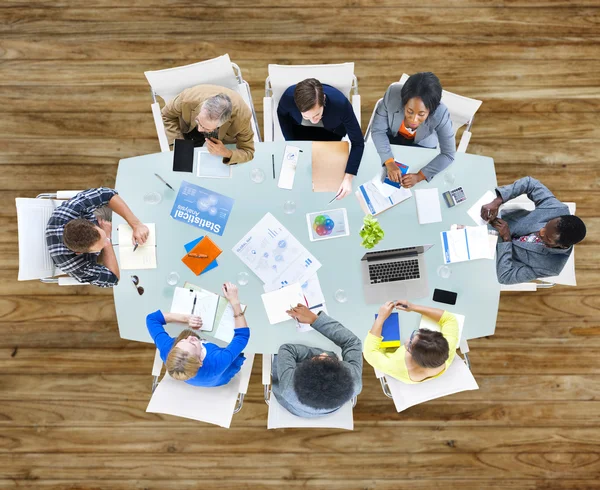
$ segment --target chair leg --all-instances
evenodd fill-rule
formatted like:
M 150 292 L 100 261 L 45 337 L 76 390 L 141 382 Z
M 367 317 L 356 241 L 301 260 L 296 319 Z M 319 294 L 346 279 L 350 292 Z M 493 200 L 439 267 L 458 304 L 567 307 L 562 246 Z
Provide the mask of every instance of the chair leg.
M 269 402 L 271 391 L 270 385 L 263 385 L 264 387 L 264 400 L 267 405 L 269 405 Z
M 471 365 L 468 353 L 463 353 L 464 357 L 465 358 L 468 369 L 471 371 Z
M 233 413 L 236 414 L 242 409 L 243 405 L 244 398 L 244 394 L 239 392 L 237 402 L 236 401 L 236 406 Z
M 155 390 L 158 385 L 159 376 L 154 376 L 153 379 L 152 388 L 152 392 L 153 394 Z
M 393 397 L 389 389 L 389 387 L 386 380 L 384 376 L 380 378 L 379 378 L 382 389 L 386 397 L 390 398 L 394 398 Z

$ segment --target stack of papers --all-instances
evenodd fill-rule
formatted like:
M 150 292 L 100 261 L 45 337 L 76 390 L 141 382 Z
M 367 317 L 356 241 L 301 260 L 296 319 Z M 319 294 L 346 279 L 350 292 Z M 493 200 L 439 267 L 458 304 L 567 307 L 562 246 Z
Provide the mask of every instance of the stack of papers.
M 494 259 L 497 240 L 497 235 L 488 233 L 487 225 L 473 227 L 467 227 L 441 232 L 441 236 L 443 259 L 445 264 L 460 262 L 479 259 Z
M 300 148 L 286 144 L 278 183 L 278 187 L 281 188 L 291 190 L 293 186 L 297 164 L 299 159 Z
M 198 177 L 213 178 L 232 178 L 232 166 L 223 163 L 222 157 L 210 154 L 207 149 L 201 148 L 198 152 L 198 158 L 196 170 L 196 174 Z
M 428 224 L 442 221 L 441 209 L 440 204 L 438 190 L 437 188 L 429 188 L 427 189 L 421 189 L 415 190 L 415 199 L 419 224 Z
M 388 209 L 411 197 L 413 193 L 408 189 L 403 187 L 397 188 L 382 182 L 380 172 L 374 178 L 359 187 L 355 194 L 364 212 L 375 216 Z
M 324 299 L 316 273 L 322 264 L 272 215 L 268 212 L 231 250 L 263 281 L 265 293 L 280 293 L 273 296 L 267 294 L 263 295 L 263 301 L 270 323 L 273 324 L 292 319 L 285 311 L 299 303 L 306 304 L 313 312 L 325 311 Z M 312 330 L 310 326 L 297 324 L 299 332 Z M 279 292 L 289 287 L 294 287 L 282 293 Z M 290 299 L 295 302 L 289 304 Z
M 154 223 L 145 223 L 149 230 L 148 240 L 142 245 L 140 244 L 134 253 L 134 245 L 132 241 L 133 230 L 129 225 L 125 224 L 119 225 L 118 230 L 120 268 L 124 270 L 141 269 L 153 269 L 157 267 L 156 254 L 156 232 Z

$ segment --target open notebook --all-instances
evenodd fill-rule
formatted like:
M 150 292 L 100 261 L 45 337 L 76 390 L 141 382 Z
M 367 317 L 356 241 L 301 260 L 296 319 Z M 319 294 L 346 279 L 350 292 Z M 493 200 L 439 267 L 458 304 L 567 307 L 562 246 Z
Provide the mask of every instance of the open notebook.
M 120 224 L 118 227 L 118 239 L 119 247 L 120 267 L 122 270 L 143 269 L 152 269 L 157 267 L 156 252 L 156 236 L 155 223 L 145 223 L 149 230 L 149 235 L 146 243 L 139 245 L 134 253 L 134 246 L 132 239 L 133 230 L 128 224 Z
M 214 326 L 220 296 L 204 289 L 193 289 L 177 287 L 175 290 L 170 311 L 173 313 L 190 314 L 201 317 L 203 324 L 200 330 L 205 331 L 212 331 Z

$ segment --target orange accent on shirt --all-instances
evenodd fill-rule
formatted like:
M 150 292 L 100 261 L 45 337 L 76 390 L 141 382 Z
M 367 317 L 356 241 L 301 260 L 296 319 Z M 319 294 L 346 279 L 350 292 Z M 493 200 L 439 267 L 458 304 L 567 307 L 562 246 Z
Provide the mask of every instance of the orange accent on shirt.
M 407 139 L 413 139 L 415 138 L 416 130 L 415 131 L 411 133 L 408 128 L 405 127 L 404 118 L 400 127 L 398 133 Z

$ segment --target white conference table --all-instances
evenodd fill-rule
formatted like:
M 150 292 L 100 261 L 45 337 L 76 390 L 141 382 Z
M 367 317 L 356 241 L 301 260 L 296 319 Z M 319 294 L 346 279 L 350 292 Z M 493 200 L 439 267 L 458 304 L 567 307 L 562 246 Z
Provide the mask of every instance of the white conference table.
M 123 339 L 151 342 L 145 323 L 145 315 L 158 309 L 169 311 L 175 287 L 167 285 L 167 276 L 173 270 L 180 275 L 179 287 L 187 281 L 219 294 L 224 281 L 236 282 L 238 273 L 244 271 L 249 275 L 249 284 L 239 287 L 240 300 L 249 306 L 245 317 L 252 331 L 246 353 L 276 353 L 282 343 L 298 343 L 331 349 L 331 343 L 317 332 L 298 333 L 293 320 L 270 326 L 260 296 L 264 292 L 262 283 L 231 249 L 266 213 L 271 212 L 322 264 L 318 274 L 329 314 L 364 340 L 380 305 L 366 304 L 363 296 L 360 259 L 366 252 L 358 235 L 364 215 L 354 194 L 326 206 L 333 193 L 312 193 L 310 142 L 293 142 L 302 149 L 292 190 L 279 189 L 272 177 L 271 155 L 275 154 L 277 179 L 286 142 L 257 143 L 254 161 L 234 166 L 232 179 L 199 178 L 192 174 L 172 171 L 172 152 L 165 152 L 120 160 L 116 181 L 116 189 L 135 214 L 144 222 L 156 224 L 158 268 L 138 271 L 122 270 L 120 283 L 113 289 L 120 334 Z M 443 222 L 419 226 L 414 196 L 377 216 L 386 236 L 372 251 L 425 244 L 434 245 L 425 255 L 430 292 L 428 297 L 410 300 L 417 303 L 444 308 L 443 304 L 431 301 L 434 287 L 458 292 L 457 304 L 446 308 L 466 316 L 462 338 L 469 339 L 492 335 L 495 329 L 500 291 L 493 259 L 450 264 L 451 276 L 445 279 L 438 276 L 437 269 L 442 263 L 440 232 L 450 229 L 451 223 L 474 225 L 466 210 L 486 191 L 497 186 L 492 158 L 458 152 L 452 165 L 429 182 L 421 182 L 417 188 L 436 187 L 439 191 Z M 180 261 L 185 252 L 183 245 L 206 233 L 192 226 L 172 219 L 169 214 L 183 179 L 236 199 L 223 236 L 208 234 L 223 251 L 218 260 L 218 267 L 197 277 Z M 305 213 L 341 207 L 347 208 L 351 236 L 316 242 L 309 242 Z M 419 148 L 392 146 L 396 159 L 409 165 L 412 173 L 433 159 L 437 151 Z M 354 190 L 380 171 L 380 160 L 371 142 L 367 143 L 358 175 L 354 180 Z M 463 187 L 468 201 L 452 208 L 446 208 L 441 193 L 459 185 Z M 419 324 L 420 314 L 400 312 L 402 338 L 406 339 Z M 162 196 L 161 202 L 154 205 L 144 203 L 144 194 L 157 190 Z M 250 178 L 251 170 L 258 167 L 265 172 L 265 181 L 257 185 Z M 134 274 L 138 276 L 146 293 L 139 296 L 129 277 Z M 288 200 L 295 201 L 297 209 L 294 214 L 284 214 L 283 205 Z M 346 292 L 348 302 L 338 303 L 333 294 L 340 288 Z M 455 174 L 455 182 L 450 186 L 443 181 L 446 171 Z M 173 192 L 155 177 L 155 171 L 177 190 Z M 175 324 L 166 329 L 175 336 L 184 326 Z M 117 240 L 117 226 L 123 220 L 115 215 L 113 235 Z M 201 332 L 210 340 L 211 332 Z M 382 302 L 399 298 L 380 298 Z

